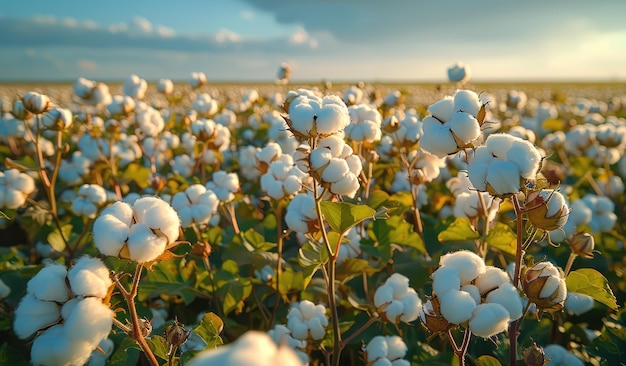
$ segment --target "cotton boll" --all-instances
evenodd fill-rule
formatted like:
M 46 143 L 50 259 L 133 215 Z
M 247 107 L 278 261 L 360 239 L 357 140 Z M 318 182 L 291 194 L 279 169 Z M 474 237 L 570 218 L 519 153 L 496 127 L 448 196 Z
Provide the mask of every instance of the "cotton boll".
M 53 324 L 60 320 L 61 315 L 59 306 L 54 302 L 38 300 L 33 294 L 26 294 L 22 299 L 15 311 L 14 318 L 13 329 L 16 335 L 22 339 L 26 339 L 35 332 L 45 327 Z
M 476 304 L 480 304 L 481 302 L 481 295 L 480 291 L 476 286 L 472 285 L 465 285 L 461 287 L 461 291 L 463 291 L 469 293 L 476 303 Z
M 567 311 L 575 315 L 581 315 L 592 309 L 594 306 L 595 302 L 594 298 L 588 295 L 580 293 L 568 292 L 566 300 L 565 298 L 564 306 Z
M 66 285 L 65 280 L 67 273 L 65 266 L 61 264 L 50 264 L 40 270 L 27 284 L 27 291 L 39 300 L 59 302 L 61 303 L 67 301 L 69 297 L 69 290 Z
M 458 150 L 457 144 L 453 137 L 449 128 L 440 124 L 428 123 L 427 121 L 432 117 L 427 117 L 424 121 L 423 126 L 424 134 L 419 143 L 420 147 L 421 148 L 426 151 L 441 158 L 454 153 Z
M 450 121 L 457 110 L 454 109 L 454 98 L 451 96 L 445 96 L 445 97 L 436 102 L 432 104 L 428 107 L 428 112 L 440 122 L 440 123 Z
M 510 281 L 508 274 L 500 268 L 492 266 L 486 266 L 485 272 L 476 279 L 475 284 L 479 289 L 481 294 L 485 294 L 488 292 L 497 288 L 501 285 Z
M 129 254 L 129 259 L 142 263 L 152 261 L 159 257 L 163 253 L 166 248 L 167 243 L 167 239 L 158 236 L 145 224 L 137 223 L 129 229 L 127 243 Z
M 99 251 L 103 254 L 111 256 L 117 256 L 122 249 L 128 236 L 129 226 L 113 215 L 109 214 L 101 215 L 94 221 L 93 232 L 94 243 Z
M 63 325 L 55 325 L 38 336 L 34 341 L 31 350 L 31 362 L 36 365 L 82 365 L 86 363 L 95 347 L 92 347 L 88 342 L 80 341 L 70 341 L 67 337 L 66 332 Z
M 510 318 L 508 311 L 502 306 L 496 303 L 485 303 L 477 306 L 476 307 L 473 312 L 472 317 L 469 321 L 469 329 L 476 335 L 485 338 L 491 337 L 506 330 L 507 329 Z
M 433 280 L 433 290 L 437 296 L 441 296 L 450 290 L 459 290 L 461 286 L 461 282 L 458 270 L 452 266 L 440 266 L 431 276 Z
M 382 358 L 386 358 L 388 351 L 388 345 L 386 340 L 384 336 L 376 336 L 370 340 L 365 349 L 367 356 L 367 362 L 371 362 Z
M 485 147 L 495 156 L 501 159 L 505 158 L 507 156 L 507 152 L 511 149 L 514 143 L 515 139 L 514 137 L 508 134 L 502 133 L 497 133 L 495 134 L 489 135 L 485 141 Z
M 467 144 L 477 139 L 480 135 L 481 131 L 478 122 L 474 116 L 468 113 L 460 112 L 455 113 L 452 119 L 449 123 L 449 127 L 452 132 L 462 141 Z
M 353 198 L 360 187 L 360 184 L 357 177 L 353 174 L 346 174 L 343 178 L 336 182 L 331 184 L 330 190 L 332 194 L 343 195 Z
M 487 295 L 486 300 L 487 303 L 497 303 L 504 307 L 508 312 L 511 320 L 516 320 L 522 316 L 523 312 L 523 306 L 522 301 L 516 288 L 509 282 L 508 282 L 501 285 L 496 289 L 492 291 Z
M 66 336 L 73 341 L 84 341 L 95 347 L 102 339 L 106 338 L 111 331 L 112 325 L 113 311 L 98 298 L 88 297 L 78 302 L 72 310 L 70 315 L 64 324 Z
M 472 313 L 476 307 L 476 303 L 470 294 L 464 291 L 450 290 L 439 296 L 440 306 L 440 311 L 446 320 L 454 324 L 459 324 L 468 320 L 472 317 Z
M 114 350 L 114 344 L 112 340 L 108 338 L 104 338 L 97 346 L 104 352 L 104 354 L 98 349 L 93 350 L 90 357 L 88 362 L 88 366 L 105 366 L 108 360 L 112 354 Z
M 505 156 L 507 161 L 514 162 L 520 171 L 520 175 L 524 178 L 529 179 L 533 179 L 539 170 L 542 158 L 536 147 L 528 141 L 517 139 L 516 141 L 507 152 Z
M 440 259 L 439 264 L 442 266 L 453 267 L 458 271 L 461 284 L 466 284 L 473 280 L 481 274 L 485 272 L 485 265 L 483 259 L 473 252 L 465 250 L 444 254 Z
M 459 111 L 471 114 L 473 116 L 477 116 L 480 108 L 481 107 L 481 103 L 479 99 L 478 94 L 470 90 L 457 90 L 454 96 L 454 106 L 453 108 L 454 112 L 459 112 Z
M 332 158 L 329 162 L 324 169 L 322 173 L 322 177 L 321 177 L 324 182 L 334 183 L 340 181 L 345 175 L 349 173 L 349 169 L 348 165 L 346 161 L 342 159 L 336 159 Z
M 405 357 L 408 348 L 404 341 L 403 341 L 401 337 L 397 336 L 385 336 L 388 350 L 387 353 L 386 358 L 390 360 L 397 360 Z M 395 362 L 394 365 L 395 366 Z
M 77 260 L 73 267 L 69 271 L 67 277 L 73 293 L 82 296 L 95 296 L 99 298 L 105 298 L 109 289 L 113 284 L 109 274 L 109 270 L 100 259 L 83 256 Z
M 500 196 L 519 192 L 520 188 L 520 173 L 519 169 L 515 164 L 497 159 L 494 159 L 488 168 L 486 179 L 486 183 L 490 185 L 494 193 Z

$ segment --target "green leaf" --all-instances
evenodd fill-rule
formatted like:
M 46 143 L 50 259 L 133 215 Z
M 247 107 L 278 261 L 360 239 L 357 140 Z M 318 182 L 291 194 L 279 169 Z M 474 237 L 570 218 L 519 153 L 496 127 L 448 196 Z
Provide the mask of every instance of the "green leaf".
M 447 229 L 444 230 L 438 234 L 437 238 L 440 242 L 451 241 L 469 241 L 474 240 L 480 238 L 480 234 L 473 229 L 468 219 L 464 217 L 462 218 L 458 218 L 449 225 Z
M 425 247 L 419 235 L 413 230 L 413 226 L 407 222 L 400 216 L 392 216 L 386 220 L 377 220 L 373 222 L 372 229 L 376 239 L 379 243 L 379 246 L 385 247 L 394 244 L 414 248 L 422 253 L 426 253 Z
M 340 234 L 343 234 L 354 226 L 369 218 L 373 218 L 376 212 L 374 209 L 365 205 L 357 205 L 346 202 L 339 202 L 321 201 L 321 210 L 324 217 L 334 231 Z
M 223 344 L 223 341 L 219 334 L 223 331 L 224 324 L 221 318 L 215 314 L 210 312 L 204 315 L 199 325 L 193 330 L 197 335 L 204 340 L 207 345 L 206 349 L 213 349 L 222 344 Z
M 61 231 L 58 230 L 58 228 L 56 229 L 48 235 L 47 239 L 50 244 L 55 250 L 59 252 L 63 252 L 66 247 L 66 242 L 62 239 L 69 240 L 73 227 L 73 226 L 69 224 L 61 226 Z M 63 234 L 61 237 L 61 233 Z
M 260 251 L 267 251 L 277 246 L 277 244 L 269 242 L 266 242 L 264 236 L 260 234 L 253 229 L 248 229 L 244 234 L 244 244 L 247 249 L 251 252 Z
M 216 274 L 217 285 L 218 287 L 217 292 L 223 302 L 222 303 L 224 314 L 227 314 L 234 310 L 241 311 L 244 305 L 244 300 L 249 297 L 252 291 L 252 284 L 250 279 L 237 277 L 230 274 L 233 277 L 227 280 L 221 279 L 217 280 L 218 274 L 220 278 L 224 275 L 223 271 L 217 271 Z
M 115 352 L 111 356 L 107 365 L 136 365 L 140 355 L 140 348 L 138 344 L 129 336 L 125 336 L 120 343 L 118 347 Z
M 167 342 L 163 336 L 154 335 L 146 339 L 146 342 L 154 354 L 156 356 L 162 359 L 167 360 L 170 346 Z
M 492 356 L 486 355 L 482 355 L 476 359 L 476 366 L 501 366 L 501 364 L 498 359 Z
M 618 305 L 615 297 L 609 285 L 608 281 L 601 273 L 594 269 L 588 268 L 585 268 L 570 272 L 566 279 L 567 288 L 568 292 L 575 292 L 585 294 L 590 296 L 614 310 L 618 310 Z
M 356 258 L 350 258 L 341 262 L 337 267 L 336 272 L 336 279 L 343 282 L 348 280 L 364 273 L 371 275 L 377 272 L 376 269 L 372 268 L 367 260 Z
M 134 181 L 139 188 L 143 189 L 147 187 L 150 183 L 150 177 L 152 174 L 149 168 L 137 163 L 130 163 L 126 168 L 122 174 L 122 178 Z
M 328 261 L 329 255 L 324 245 L 318 242 L 313 242 L 309 241 L 299 249 L 298 262 L 303 268 L 303 278 L 304 280 L 303 287 L 306 288 L 314 275 L 319 268 Z
M 300 291 L 304 289 L 304 277 L 302 272 L 294 272 L 291 268 L 287 268 L 280 274 L 279 292 L 281 294 L 287 294 L 291 290 L 295 290 Z
M 517 254 L 516 253 L 517 241 L 517 236 L 509 226 L 501 222 L 497 222 L 494 228 L 490 230 L 485 241 L 491 246 L 500 250 L 505 253 L 513 255 Z

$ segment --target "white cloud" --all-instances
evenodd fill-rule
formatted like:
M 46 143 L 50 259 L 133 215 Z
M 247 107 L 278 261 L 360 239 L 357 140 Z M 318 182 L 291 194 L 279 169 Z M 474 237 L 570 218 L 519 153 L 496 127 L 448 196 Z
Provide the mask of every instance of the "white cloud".
M 254 18 L 255 17 L 255 13 L 252 11 L 248 10 L 244 10 L 239 13 L 240 18 L 246 20 L 250 20 Z
M 218 43 L 234 42 L 238 42 L 242 39 L 241 38 L 238 34 L 228 29 L 224 28 L 222 28 L 215 34 L 215 38 Z
M 91 60 L 87 59 L 80 59 L 78 60 L 77 61 L 77 65 L 79 70 L 87 72 L 92 72 L 97 70 L 99 65 L 95 62 Z

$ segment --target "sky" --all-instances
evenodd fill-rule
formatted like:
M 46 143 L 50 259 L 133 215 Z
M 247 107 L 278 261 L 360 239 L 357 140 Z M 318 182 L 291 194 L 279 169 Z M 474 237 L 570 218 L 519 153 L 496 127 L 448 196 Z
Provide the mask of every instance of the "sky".
M 168 79 L 188 80 L 192 72 L 205 72 L 208 81 L 273 81 L 282 62 L 292 66 L 292 81 L 359 81 L 446 82 L 448 68 L 459 61 L 470 67 L 473 81 L 626 81 L 626 0 L 532 0 L 520 1 L 498 0 L 385 0 L 150 0 L 110 0 L 97 2 L 69 0 L 30 0 L 13 2 L 0 8 L 0 81 L 70 81 L 81 77 L 101 81 L 123 80 L 134 74 L 148 80 Z

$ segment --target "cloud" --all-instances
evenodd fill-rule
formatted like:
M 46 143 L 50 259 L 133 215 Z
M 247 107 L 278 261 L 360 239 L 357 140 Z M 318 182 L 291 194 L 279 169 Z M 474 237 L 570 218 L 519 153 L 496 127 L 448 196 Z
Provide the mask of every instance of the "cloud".
M 87 59 L 79 59 L 77 62 L 78 69 L 82 71 L 91 72 L 95 71 L 99 68 L 98 67 L 97 63 L 91 60 Z
M 592 2 L 584 0 L 571 0 L 567 2 L 540 1 L 536 0 L 516 1 L 487 0 L 476 2 L 453 0 L 424 1 L 402 0 L 379 1 L 375 0 L 296 1 L 267 0 L 242 0 L 258 9 L 272 14 L 278 23 L 299 25 L 312 34 L 321 31 L 329 32 L 335 38 L 344 42 L 366 43 L 383 40 L 400 42 L 425 43 L 435 39 L 441 42 L 454 42 L 515 41 L 523 39 L 542 40 L 564 35 L 556 30 L 574 19 L 584 20 L 587 28 L 577 29 L 577 33 L 583 33 L 588 30 L 609 31 L 624 28 L 623 15 L 626 11 L 626 2 L 603 0 Z
M 39 16 L 28 19 L 0 18 L 0 47 L 46 48 L 55 47 L 73 47 L 119 49 L 127 48 L 149 50 L 200 52 L 209 52 L 213 51 L 228 52 L 258 51 L 273 52 L 306 53 L 318 46 L 318 42 L 303 32 L 307 42 L 290 42 L 288 36 L 268 38 L 245 38 L 228 29 L 222 29 L 216 33 L 194 35 L 177 33 L 174 29 L 160 25 L 154 25 L 148 19 L 141 17 L 134 17 L 130 23 L 117 23 L 103 26 L 91 21 L 78 21 L 72 18 L 59 19 L 52 16 Z

